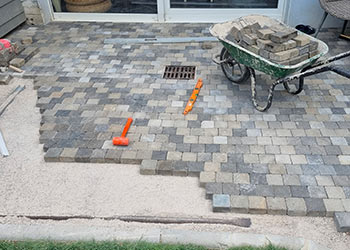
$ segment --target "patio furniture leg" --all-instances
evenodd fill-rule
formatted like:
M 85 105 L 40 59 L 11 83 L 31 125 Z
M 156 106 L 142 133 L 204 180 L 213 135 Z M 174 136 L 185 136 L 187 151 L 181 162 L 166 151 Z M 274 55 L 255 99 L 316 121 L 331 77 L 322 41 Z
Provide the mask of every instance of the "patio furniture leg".
M 267 110 L 271 107 L 273 97 L 275 86 L 282 82 L 279 81 L 275 82 L 270 86 L 266 104 L 265 106 L 260 106 L 257 101 L 256 98 L 257 93 L 256 90 L 256 78 L 254 69 L 250 68 L 249 69 L 251 77 L 251 86 L 252 98 L 252 102 L 254 106 L 258 111 L 263 112 Z
M 326 13 L 325 11 L 324 14 L 320 24 L 316 32 L 315 37 L 317 37 L 319 32 L 323 25 L 328 15 L 327 11 Z
M 345 20 L 343 26 L 342 31 L 339 37 L 345 39 L 350 40 L 350 35 L 346 35 L 345 32 L 348 22 L 348 20 Z

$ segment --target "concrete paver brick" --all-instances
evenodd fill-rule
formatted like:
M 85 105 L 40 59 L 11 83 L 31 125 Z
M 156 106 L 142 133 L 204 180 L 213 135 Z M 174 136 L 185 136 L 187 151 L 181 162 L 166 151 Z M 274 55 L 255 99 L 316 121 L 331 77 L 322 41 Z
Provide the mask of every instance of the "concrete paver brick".
M 266 197 L 267 207 L 267 212 L 268 214 L 279 215 L 285 215 L 287 211 L 286 203 L 284 198 L 272 197 Z
M 306 206 L 304 199 L 300 198 L 286 198 L 287 212 L 288 215 L 293 216 L 305 216 L 306 214 L 307 209 Z
M 233 179 L 233 175 L 232 173 L 224 172 L 217 172 L 216 175 L 216 182 L 225 183 L 232 183 Z
M 140 167 L 140 173 L 143 175 L 152 175 L 156 174 L 157 165 L 157 161 L 155 160 L 143 160 Z
M 343 204 L 341 199 L 323 199 L 324 204 L 326 209 L 326 216 L 331 217 L 332 215 L 333 217 L 335 212 L 344 212 L 344 209 Z
M 267 182 L 270 185 L 283 185 L 283 182 L 282 175 L 276 174 L 268 174 L 267 176 L 266 174 Z
M 214 172 L 200 172 L 200 185 L 203 186 L 207 183 L 211 183 L 215 182 L 216 178 L 216 173 Z
M 264 197 L 256 196 L 250 196 L 248 197 L 249 207 L 249 211 L 250 213 L 259 214 L 265 214 L 267 211 L 266 199 Z
M 213 197 L 213 211 L 216 212 L 226 212 L 230 211 L 231 204 L 230 203 L 230 196 L 225 194 L 214 194 Z
M 332 199 L 336 199 L 337 198 L 342 199 L 346 198 L 342 188 L 341 187 L 337 187 L 327 186 L 325 187 L 328 198 Z
M 250 184 L 250 179 L 249 174 L 245 173 L 234 173 L 233 176 L 233 182 L 236 184 Z
M 334 186 L 334 184 L 333 180 L 331 176 L 315 176 L 317 183 L 320 186 Z

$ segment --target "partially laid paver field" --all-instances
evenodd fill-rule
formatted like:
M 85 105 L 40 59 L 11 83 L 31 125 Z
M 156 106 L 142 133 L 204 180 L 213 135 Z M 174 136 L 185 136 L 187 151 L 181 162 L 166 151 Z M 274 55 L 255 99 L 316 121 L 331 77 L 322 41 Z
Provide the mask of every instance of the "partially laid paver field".
M 198 43 L 154 44 L 108 44 L 104 42 L 106 38 L 182 37 L 209 36 L 208 30 L 209 24 L 136 24 L 57 23 L 39 27 L 23 29 L 13 34 L 13 38 L 31 35 L 40 52 L 23 67 L 26 71 L 25 76 L 35 78 L 35 86 L 38 92 L 38 106 L 42 114 L 40 141 L 43 145 L 46 161 L 141 164 L 140 174 L 152 174 L 182 176 L 198 176 L 201 186 L 206 189 L 206 198 L 213 200 L 213 211 L 225 212 L 284 214 L 295 216 L 332 216 L 336 212 L 349 212 L 350 190 L 350 81 L 330 72 L 307 78 L 305 82 L 305 90 L 298 96 L 289 95 L 279 86 L 276 91 L 271 109 L 264 113 L 256 111 L 251 103 L 249 82 L 239 85 L 232 84 L 225 77 L 220 68 L 211 61 L 213 55 L 220 52 L 221 44 L 214 42 L 208 44 Z M 196 65 L 196 78 L 201 77 L 204 84 L 192 111 L 186 117 L 182 113 L 197 80 L 169 80 L 161 78 L 166 65 Z M 348 50 L 349 42 L 336 39 L 336 29 L 320 33 L 320 38 L 327 42 L 333 55 Z M 128 117 L 132 117 L 134 121 L 127 135 L 130 141 L 127 147 L 112 146 L 112 138 L 120 135 Z M 268 87 L 272 80 L 267 75 L 257 74 L 259 100 L 264 100 Z M 348 59 L 338 62 L 348 68 L 350 63 Z

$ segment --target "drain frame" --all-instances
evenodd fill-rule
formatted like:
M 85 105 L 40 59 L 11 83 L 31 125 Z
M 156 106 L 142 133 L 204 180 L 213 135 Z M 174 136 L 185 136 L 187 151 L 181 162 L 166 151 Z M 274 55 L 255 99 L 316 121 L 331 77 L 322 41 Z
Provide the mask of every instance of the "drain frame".
M 171 65 L 166 65 L 165 68 L 163 75 L 163 79 L 167 79 L 184 80 L 190 80 L 195 79 L 196 67 L 197 66 L 191 66 Z

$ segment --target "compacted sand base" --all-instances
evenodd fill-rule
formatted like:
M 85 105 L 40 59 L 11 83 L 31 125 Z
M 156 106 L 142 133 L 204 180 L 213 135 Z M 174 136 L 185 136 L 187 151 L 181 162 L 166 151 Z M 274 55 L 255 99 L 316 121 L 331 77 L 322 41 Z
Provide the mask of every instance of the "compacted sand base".
M 197 178 L 185 177 L 151 176 L 140 176 L 138 165 L 55 163 L 44 163 L 42 145 L 38 144 L 39 138 L 40 112 L 35 106 L 36 102 L 36 92 L 33 88 L 31 80 L 15 79 L 7 86 L 0 86 L 0 104 L 4 100 L 11 89 L 19 84 L 25 84 L 26 88 L 14 101 L 0 118 L 0 126 L 6 141 L 11 156 L 4 158 L 0 158 L 0 223 L 23 224 L 79 224 L 99 226 L 110 226 L 120 230 L 132 230 L 138 228 L 160 228 L 185 229 L 203 231 L 218 231 L 241 232 L 267 234 L 275 234 L 309 239 L 333 249 L 349 250 L 350 242 L 350 236 L 336 231 L 332 218 L 293 217 L 285 216 L 232 214 L 212 213 L 210 201 L 204 199 L 204 189 L 200 188 Z M 105 217 L 120 215 L 148 215 L 189 217 L 194 216 L 224 218 L 244 217 L 252 219 L 252 226 L 248 229 L 231 226 L 213 225 L 165 225 L 126 223 L 116 220 L 108 221 L 97 219 L 90 220 L 74 219 L 65 221 L 39 220 L 34 221 L 19 216 L 22 215 L 53 216 L 82 216 Z

